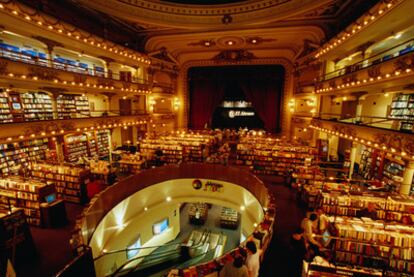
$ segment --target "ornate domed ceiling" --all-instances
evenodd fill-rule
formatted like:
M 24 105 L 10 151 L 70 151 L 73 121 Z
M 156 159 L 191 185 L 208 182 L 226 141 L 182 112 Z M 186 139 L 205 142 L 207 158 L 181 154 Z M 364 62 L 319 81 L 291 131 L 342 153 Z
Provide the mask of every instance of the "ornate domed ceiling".
M 169 53 L 170 57 L 181 63 L 189 59 L 198 59 L 201 55 L 214 56 L 223 51 L 240 49 L 251 52 L 258 56 L 279 55 L 292 61 L 312 50 L 357 18 L 380 0 L 230 0 L 67 0 L 56 1 L 48 0 L 18 0 L 33 6 L 40 6 L 44 11 L 80 27 L 97 34 L 102 34 L 108 39 L 114 39 L 126 46 L 150 53 L 162 52 Z

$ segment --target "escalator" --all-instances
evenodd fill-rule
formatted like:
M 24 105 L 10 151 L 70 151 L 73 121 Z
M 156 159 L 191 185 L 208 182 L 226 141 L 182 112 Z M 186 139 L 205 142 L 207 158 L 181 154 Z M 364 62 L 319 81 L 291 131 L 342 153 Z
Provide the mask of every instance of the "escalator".
M 185 268 L 212 259 L 216 256 L 217 248 L 224 248 L 223 234 L 213 234 L 208 230 L 201 231 L 193 231 L 185 243 L 176 243 L 160 246 L 149 254 L 140 256 L 129 260 L 119 267 L 111 274 L 106 276 L 162 276 L 167 274 L 172 268 Z

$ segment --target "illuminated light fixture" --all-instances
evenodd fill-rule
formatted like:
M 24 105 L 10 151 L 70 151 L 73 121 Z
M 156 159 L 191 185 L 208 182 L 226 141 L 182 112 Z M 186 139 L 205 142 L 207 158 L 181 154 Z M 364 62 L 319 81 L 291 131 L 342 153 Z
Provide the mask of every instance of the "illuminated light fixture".
M 382 14 L 383 12 L 383 10 L 381 8 L 378 12 L 378 14 Z
M 38 80 L 38 78 L 39 77 L 35 76 L 31 79 L 36 80 Z
M 53 26 L 51 25 L 49 25 L 48 28 L 52 30 L 53 30 Z
M 24 139 L 24 137 L 25 136 L 21 135 L 20 134 L 19 139 Z
M 255 223 L 252 225 L 256 228 L 258 225 L 259 224 Z
M 64 130 L 60 130 L 60 133 L 63 134 L 64 132 Z
M 146 207 L 144 207 L 144 211 L 148 211 L 148 208 Z
M 387 8 L 390 8 L 392 5 L 392 3 L 388 3 L 387 6 Z
M 388 72 L 385 76 L 387 78 L 389 78 L 391 76 Z
M 37 24 L 41 26 L 43 23 L 40 21 L 38 21 Z
M 0 9 L 3 9 L 4 8 L 3 4 L 0 4 Z
M 11 12 L 15 15 L 18 15 L 18 11 L 14 10 Z
M 26 20 L 30 21 L 31 19 L 31 17 L 27 15 L 25 17 Z
M 21 75 L 22 80 L 23 79 L 26 79 L 26 75 Z
M 408 154 L 406 152 L 402 151 L 401 154 L 401 156 L 406 156 Z
M 228 42 L 227 40 L 227 45 L 232 46 L 234 43 L 234 41 L 230 40 Z
M 52 131 L 51 134 L 53 135 L 57 132 L 54 131 Z
M 57 83 L 60 82 L 56 79 L 55 78 L 53 82 L 55 83 Z
M 244 211 L 245 210 L 245 206 L 243 205 L 241 205 L 240 208 L 241 211 Z
M 12 139 L 13 138 L 9 137 L 8 136 L 7 141 L 11 141 Z
M 14 77 L 14 74 L 13 73 L 9 73 L 8 76 L 10 77 Z
M 386 92 L 385 94 L 384 92 L 384 97 L 388 97 L 389 95 L 390 94 Z
M 34 138 L 35 136 L 35 134 L 31 134 L 30 137 Z
M 395 75 L 397 76 L 400 75 L 400 71 L 395 71 Z
M 173 199 L 169 196 L 167 196 L 166 199 L 167 202 L 169 202 Z
M 406 69 L 406 73 L 408 73 L 412 71 L 410 70 L 412 69 L 408 68 Z

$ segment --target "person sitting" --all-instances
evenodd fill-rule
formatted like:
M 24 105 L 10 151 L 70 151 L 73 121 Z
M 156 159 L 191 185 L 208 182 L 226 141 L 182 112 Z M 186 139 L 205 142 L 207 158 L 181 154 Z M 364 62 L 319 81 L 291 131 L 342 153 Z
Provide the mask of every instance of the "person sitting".
M 363 209 L 358 211 L 357 213 L 357 217 L 365 217 L 370 218 L 374 220 L 378 219 L 377 218 L 376 205 L 377 204 L 369 202 L 371 203 L 368 203 L 367 207 Z

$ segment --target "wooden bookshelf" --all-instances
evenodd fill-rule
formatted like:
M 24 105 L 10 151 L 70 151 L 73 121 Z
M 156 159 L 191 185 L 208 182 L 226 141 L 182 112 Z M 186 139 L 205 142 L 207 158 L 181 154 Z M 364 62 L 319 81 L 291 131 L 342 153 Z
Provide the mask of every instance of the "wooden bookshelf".
M 0 192 L 3 196 L 8 198 L 12 207 L 17 208 L 22 208 L 27 218 L 28 223 L 33 225 L 40 226 L 41 224 L 41 218 L 40 203 L 46 202 L 45 197 L 57 192 L 54 185 L 46 185 L 46 184 L 33 179 L 28 179 L 26 180 L 20 177 L 11 177 L 6 179 L 0 179 Z
M 13 122 L 13 115 L 12 117 L 9 101 L 9 95 L 4 89 L 0 88 L 0 123 L 4 123 Z
M 225 207 L 222 207 L 222 209 L 220 215 L 220 226 L 224 228 L 235 229 L 237 229 L 239 224 L 239 215 L 237 211 L 233 209 Z
M 339 193 L 321 193 L 321 205 L 325 212 L 330 215 L 345 216 L 355 217 L 358 211 L 367 207 L 369 203 L 376 203 L 377 218 L 383 220 L 393 222 L 401 222 L 404 216 L 409 217 L 414 221 L 414 199 L 408 196 L 396 195 L 392 195 L 392 196 L 384 194 L 364 193 L 355 195 Z
M 22 102 L 24 114 L 24 120 L 27 121 L 50 120 L 53 119 L 53 115 L 52 100 L 48 94 L 40 92 L 28 92 L 21 94 L 20 98 Z
M 414 274 L 414 226 L 390 225 L 379 221 L 343 218 L 337 218 L 333 221 L 339 237 L 334 242 L 333 247 L 335 255 L 335 260 L 337 264 L 352 265 L 383 270 L 385 272 L 395 273 Z
M 12 174 L 17 174 L 21 166 L 26 167 L 31 162 L 35 162 L 40 160 L 44 160 L 46 151 L 48 148 L 48 139 L 41 139 L 26 141 L 19 142 L 8 144 L 0 144 L 0 175 L 5 176 Z
M 86 134 L 80 134 L 78 135 L 68 135 L 64 137 L 64 152 L 65 160 L 69 162 L 77 162 L 79 158 L 89 156 L 88 138 Z
M 90 174 L 89 170 L 79 167 L 59 165 L 48 164 L 42 163 L 35 163 L 30 165 L 31 175 L 33 178 L 38 179 L 44 182 L 51 183 L 55 184 L 57 193 L 59 198 L 71 202 L 85 204 L 88 200 L 86 187 L 89 182 L 89 178 Z

